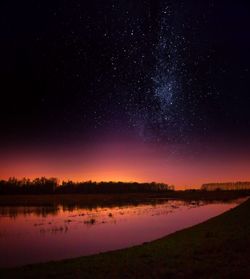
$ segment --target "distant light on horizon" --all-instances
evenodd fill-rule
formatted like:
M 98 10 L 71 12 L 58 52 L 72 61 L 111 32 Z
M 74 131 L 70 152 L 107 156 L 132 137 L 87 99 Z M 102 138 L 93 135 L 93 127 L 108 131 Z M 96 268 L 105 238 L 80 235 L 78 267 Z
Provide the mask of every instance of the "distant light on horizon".
M 1 171 L 0 178 L 7 179 L 14 176 L 18 178 L 27 177 L 32 178 L 44 176 L 49 177 L 56 177 L 61 180 L 86 181 L 97 181 L 150 182 L 166 183 L 170 185 L 174 185 L 176 189 L 199 188 L 202 184 L 211 182 L 246 181 L 250 179 L 249 174 L 249 159 L 245 157 L 241 153 L 237 155 L 233 154 L 213 152 L 204 152 L 195 157 L 193 156 L 195 147 L 190 147 L 192 156 L 186 152 L 182 152 L 173 151 L 173 146 L 157 146 L 140 142 L 133 140 L 122 140 L 114 142 L 110 141 L 99 143 L 94 143 L 85 145 L 79 144 L 70 148 L 66 147 L 62 147 L 55 149 L 53 147 L 17 149 L 9 152 L 0 158 L 0 163 Z

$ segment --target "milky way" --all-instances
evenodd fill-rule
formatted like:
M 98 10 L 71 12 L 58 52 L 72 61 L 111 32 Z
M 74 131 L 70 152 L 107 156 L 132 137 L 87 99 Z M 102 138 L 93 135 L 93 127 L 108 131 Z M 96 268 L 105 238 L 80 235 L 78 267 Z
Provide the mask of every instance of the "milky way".
M 176 137 L 183 136 L 182 132 L 185 122 L 185 118 L 183 114 L 182 91 L 182 81 L 181 77 L 184 71 L 184 63 L 182 63 L 182 58 L 179 51 L 184 48 L 185 43 L 185 39 L 178 27 L 176 18 L 178 13 L 171 10 L 168 6 L 161 10 L 158 40 L 156 47 L 155 53 L 156 61 L 155 74 L 153 77 L 153 86 L 154 96 L 158 105 L 158 109 L 154 119 L 162 126 L 162 134 L 167 136 L 168 140 L 174 135 Z
M 140 0 L 136 1 L 117 0 L 105 1 L 96 0 L 89 2 L 77 0 L 52 3 L 47 0 L 28 3 L 15 2 L 15 9 L 6 2 L 3 6 L 2 13 L 3 39 L 1 45 L 1 90 L 4 94 L 3 107 L 1 114 L 2 140 L 6 142 L 15 142 L 17 138 L 27 140 L 81 138 L 90 140 L 108 135 L 135 135 L 146 141 L 166 143 L 188 143 L 194 139 L 213 137 L 220 134 L 228 134 L 230 138 L 248 133 L 249 118 L 247 102 L 249 98 L 248 82 L 249 78 L 248 48 L 249 42 L 246 30 L 248 18 L 247 12 L 248 6 L 236 6 L 224 2 L 216 3 L 210 0 L 201 2 L 189 1 Z
M 6 175 L 16 175 L 56 175 L 65 178 L 107 179 L 162 180 L 169 178 L 177 182 L 181 173 L 185 174 L 181 179 L 183 184 L 190 175 L 190 184 L 200 168 L 200 182 L 205 179 L 218 180 L 222 173 L 230 180 L 237 167 L 239 177 L 247 178 L 249 162 L 250 122 L 249 105 L 249 82 L 250 78 L 249 61 L 250 38 L 249 33 L 249 2 L 232 3 L 228 1 L 197 0 L 124 0 L 24 1 L 1 1 L 0 87 L 1 93 L 0 125 L 1 129 L 0 145 L 1 155 L 0 164 Z M 210 168 L 211 176 L 207 177 Z
M 185 141 L 185 133 L 184 135 L 185 126 L 188 122 L 188 118 L 184 114 L 184 104 L 182 82 L 186 69 L 182 57 L 183 52 L 185 49 L 185 39 L 182 28 L 181 15 L 179 10 L 175 10 L 171 7 L 167 5 L 163 5 L 157 17 L 157 22 L 156 35 L 151 46 L 151 51 L 148 55 L 152 55 L 153 64 L 149 74 L 145 74 L 145 78 L 147 86 L 143 88 L 145 96 L 142 95 L 144 107 L 134 106 L 135 110 L 135 119 L 132 118 L 132 121 L 139 121 L 136 124 L 141 136 L 146 140 L 153 141 L 165 141 L 176 142 Z M 152 80 L 149 83 L 147 79 Z M 136 91 L 132 94 L 138 94 Z

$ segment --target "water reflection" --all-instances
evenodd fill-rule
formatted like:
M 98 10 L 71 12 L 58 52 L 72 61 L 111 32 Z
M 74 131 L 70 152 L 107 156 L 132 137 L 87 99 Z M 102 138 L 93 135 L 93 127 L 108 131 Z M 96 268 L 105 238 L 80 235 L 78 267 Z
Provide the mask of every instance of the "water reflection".
M 123 205 L 118 206 L 117 204 L 109 204 L 108 207 L 104 205 L 99 204 L 93 205 L 87 205 L 79 203 L 80 204 L 65 204 L 59 203 L 51 205 L 41 206 L 0 206 L 0 217 L 7 216 L 11 218 L 15 218 L 19 215 L 35 215 L 39 217 L 46 217 L 50 215 L 57 215 L 62 211 L 66 211 L 70 212 L 87 209 L 89 211 L 100 210 L 107 210 L 107 208 L 128 207 L 132 206 L 136 208 L 137 207 L 144 205 L 158 206 L 162 204 L 167 205 L 167 203 L 171 203 L 170 206 L 172 208 L 178 208 L 178 201 L 171 200 L 167 199 L 161 199 L 157 200 L 148 201 L 140 202 L 135 202 Z M 189 208 L 193 208 L 204 205 L 209 204 L 218 203 L 222 201 L 210 201 L 196 200 L 192 201 L 186 200 L 185 201 L 181 201 L 181 205 L 185 205 Z M 228 201 L 223 201 L 224 204 L 232 204 L 236 202 L 233 199 Z
M 157 203 L 148 201 L 144 204 L 103 206 L 89 207 L 84 205 L 78 204 L 68 206 L 64 204 L 56 204 L 52 206 L 0 206 L 0 267 L 14 266 L 37 262 L 41 262 L 92 254 L 131 246 L 150 241 L 184 228 L 201 222 L 221 213 L 237 205 L 244 200 L 240 199 L 229 202 L 218 202 L 167 200 L 162 200 Z M 28 249 L 30 253 L 22 253 Z
M 37 207 L 33 206 L 0 206 L 0 217 L 5 216 L 7 216 L 11 218 L 15 218 L 19 215 L 29 215 L 33 214 L 39 217 L 40 216 L 45 217 L 49 215 L 54 215 L 58 214 L 59 210 L 59 207 L 57 206 L 41 206 Z

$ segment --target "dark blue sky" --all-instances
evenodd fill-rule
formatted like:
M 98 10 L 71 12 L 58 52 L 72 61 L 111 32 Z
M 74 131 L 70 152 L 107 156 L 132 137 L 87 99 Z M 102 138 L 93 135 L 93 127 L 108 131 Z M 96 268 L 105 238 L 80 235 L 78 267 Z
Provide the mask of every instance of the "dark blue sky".
M 0 26 L 1 41 L 0 48 L 0 74 L 1 108 L 0 113 L 1 141 L 4 146 L 22 142 L 45 141 L 49 143 L 55 141 L 83 137 L 87 140 L 108 135 L 134 136 L 150 142 L 188 143 L 219 138 L 226 138 L 233 143 L 250 138 L 249 53 L 250 42 L 249 31 L 249 4 L 245 1 L 230 3 L 226 1 L 169 1 L 153 0 L 91 1 L 15 1 L 1 1 L 0 8 L 1 17 Z

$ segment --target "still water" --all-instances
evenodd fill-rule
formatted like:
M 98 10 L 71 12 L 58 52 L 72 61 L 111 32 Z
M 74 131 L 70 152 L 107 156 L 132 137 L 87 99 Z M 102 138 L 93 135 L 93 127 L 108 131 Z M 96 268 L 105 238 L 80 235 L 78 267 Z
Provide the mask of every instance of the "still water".
M 163 201 L 158 204 L 148 204 L 124 206 L 98 207 L 90 209 L 76 206 L 68 208 L 64 206 L 60 205 L 53 207 L 16 207 L 0 206 L 0 267 L 9 267 L 41 262 L 70 258 L 98 253 L 133 246 L 157 239 L 181 229 L 197 224 L 222 213 L 236 206 L 244 200 L 240 199 L 229 202 L 190 202 L 174 200 Z

